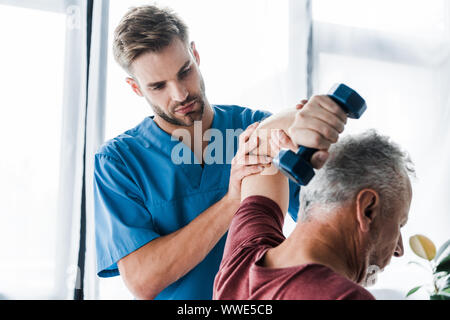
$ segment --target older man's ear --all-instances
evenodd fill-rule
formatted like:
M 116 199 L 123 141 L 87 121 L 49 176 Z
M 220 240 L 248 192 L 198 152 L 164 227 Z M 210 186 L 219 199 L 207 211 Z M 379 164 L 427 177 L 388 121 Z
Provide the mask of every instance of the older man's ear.
M 357 194 L 356 201 L 356 218 L 359 228 L 363 232 L 368 232 L 370 229 L 376 216 L 380 215 L 380 201 L 378 192 L 372 189 L 363 189 Z

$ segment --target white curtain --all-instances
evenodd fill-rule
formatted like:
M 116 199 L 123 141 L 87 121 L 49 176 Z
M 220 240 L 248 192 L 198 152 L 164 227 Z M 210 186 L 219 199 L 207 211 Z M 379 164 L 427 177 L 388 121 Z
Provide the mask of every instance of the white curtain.
M 313 52 L 313 93 L 325 93 L 334 82 L 345 82 L 359 92 L 367 101 L 368 109 L 361 119 L 349 121 L 344 134 L 362 131 L 372 127 L 389 136 L 409 152 L 416 168 L 418 178 L 413 181 L 413 199 L 408 223 L 402 232 L 406 255 L 400 259 L 394 258 L 382 275 L 374 293 L 381 298 L 404 298 L 409 289 L 429 280 L 429 275 L 407 262 L 421 260 L 412 254 L 408 242 L 409 236 L 419 233 L 430 237 L 438 247 L 450 238 L 450 137 L 450 5 L 448 1 L 400 1 L 370 0 L 364 1 L 342 0 L 338 1 L 324 0 L 314 0 L 313 5 Z M 424 292 L 419 292 L 410 298 L 428 298 Z
M 92 17 L 92 38 L 90 54 L 89 83 L 89 92 L 87 120 L 86 143 L 86 175 L 85 179 L 86 187 L 86 256 L 84 284 L 84 299 L 97 299 L 99 294 L 96 262 L 95 239 L 95 224 L 93 202 L 93 183 L 94 155 L 104 139 L 105 111 L 106 104 L 107 60 L 108 34 L 109 0 L 95 0 L 94 3 Z
M 93 204 L 93 161 L 95 152 L 103 141 L 105 104 L 106 96 L 107 36 L 109 0 L 80 1 L 67 7 L 68 18 L 66 64 L 66 77 L 64 106 L 63 131 L 64 140 L 62 146 L 59 211 L 66 213 L 60 215 L 59 227 L 58 256 L 60 263 L 56 273 L 58 288 L 57 297 L 73 300 L 75 289 L 79 299 L 95 299 L 98 295 L 98 282 L 96 277 L 95 234 Z
M 57 299 L 72 299 L 74 295 L 74 290 L 77 286 L 78 262 L 78 255 L 80 239 L 81 204 L 82 194 L 84 154 L 86 95 L 87 49 L 86 43 L 87 35 L 87 25 L 86 21 L 87 1 L 73 1 L 65 9 L 67 14 L 66 37 L 66 48 L 65 52 L 63 110 L 62 119 L 59 192 L 58 196 L 57 247 L 56 255 L 58 264 L 55 273 L 56 295 Z

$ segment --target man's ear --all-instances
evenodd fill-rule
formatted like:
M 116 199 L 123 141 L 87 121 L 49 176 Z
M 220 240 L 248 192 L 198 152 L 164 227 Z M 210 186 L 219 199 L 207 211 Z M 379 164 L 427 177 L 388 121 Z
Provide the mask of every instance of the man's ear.
M 137 82 L 133 78 L 129 77 L 127 77 L 126 80 L 126 82 L 130 85 L 132 89 L 138 96 L 143 97 L 143 95 Z
M 380 200 L 378 192 L 372 189 L 363 189 L 357 194 L 356 201 L 356 217 L 359 228 L 364 232 L 368 232 L 374 220 L 380 213 Z
M 195 45 L 195 43 L 193 40 L 190 45 L 191 45 L 191 51 L 196 61 L 197 65 L 200 65 L 200 57 Z

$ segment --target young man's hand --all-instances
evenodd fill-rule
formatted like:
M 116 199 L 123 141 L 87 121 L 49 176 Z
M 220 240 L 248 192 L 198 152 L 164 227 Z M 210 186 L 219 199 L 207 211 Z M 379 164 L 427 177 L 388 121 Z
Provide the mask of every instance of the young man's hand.
M 272 158 L 270 157 L 250 154 L 251 151 L 258 147 L 259 140 L 257 136 L 250 138 L 253 133 L 259 124 L 259 122 L 256 122 L 248 127 L 239 137 L 239 147 L 237 152 L 231 163 L 231 167 L 229 187 L 228 194 L 229 198 L 240 200 L 241 196 L 241 184 L 244 177 L 262 172 L 265 168 L 271 164 Z

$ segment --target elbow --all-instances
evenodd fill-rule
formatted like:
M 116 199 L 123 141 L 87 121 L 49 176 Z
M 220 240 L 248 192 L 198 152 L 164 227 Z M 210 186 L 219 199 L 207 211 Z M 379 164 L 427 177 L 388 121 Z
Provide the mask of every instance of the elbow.
M 122 279 L 126 287 L 135 298 L 141 300 L 153 300 L 164 288 L 160 282 L 154 281 L 160 278 L 154 274 L 150 268 L 146 268 L 135 260 L 132 255 L 130 255 L 118 261 L 117 265 Z
M 133 295 L 137 300 L 154 300 L 159 292 L 146 288 L 145 288 L 139 287 L 141 288 L 135 288 Z
M 155 299 L 162 289 L 160 290 L 157 285 L 148 280 L 141 277 L 132 277 L 122 276 L 124 281 L 125 285 L 135 298 L 139 300 L 151 300 Z
M 174 281 L 170 281 L 173 272 L 171 266 L 161 259 L 162 254 L 150 250 L 148 246 L 142 248 L 123 258 L 116 263 L 125 285 L 135 298 L 141 300 L 153 300 L 169 285 Z M 141 251 L 145 248 L 148 251 Z M 153 244 L 155 240 L 151 242 Z

